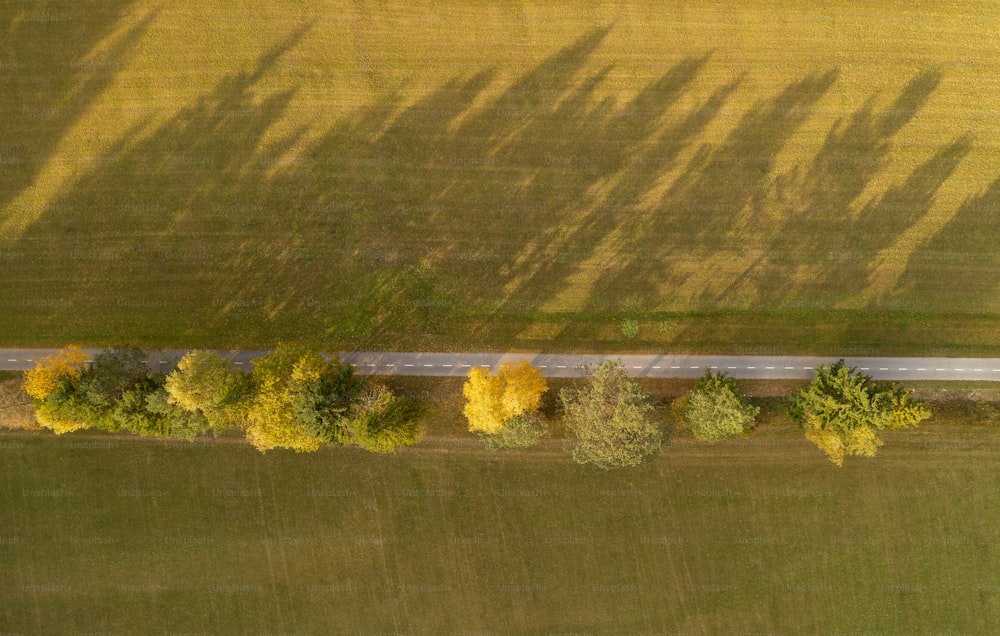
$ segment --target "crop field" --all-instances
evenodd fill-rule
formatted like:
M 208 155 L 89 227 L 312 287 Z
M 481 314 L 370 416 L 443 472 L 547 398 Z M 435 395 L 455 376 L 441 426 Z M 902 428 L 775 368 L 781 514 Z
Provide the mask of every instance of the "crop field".
M 275 3 L 110 1 L 94 7 L 56 0 L 0 7 L 0 267 L 0 340 L 10 344 L 105 344 L 124 340 L 150 346 L 266 346 L 279 339 L 309 340 L 333 349 L 638 351 L 945 354 L 1000 354 L 1000 120 L 997 116 L 1000 13 L 993 2 L 824 2 L 685 2 L 353 3 L 316 0 Z M 620 325 L 635 319 L 639 334 L 628 340 Z
M 1000 627 L 1000 479 L 996 471 L 1000 442 L 995 426 L 940 422 L 917 431 L 891 434 L 878 458 L 834 467 L 790 426 L 770 426 L 745 440 L 711 446 L 680 437 L 645 470 L 589 475 L 552 444 L 516 456 L 489 455 L 470 437 L 438 436 L 395 457 L 377 457 L 347 449 L 328 449 L 309 455 L 275 452 L 262 455 L 247 445 L 223 438 L 196 442 L 157 442 L 124 436 L 0 434 L 0 507 L 4 511 L 0 545 L 0 628 L 5 633 L 412 633 L 416 634 L 625 633 L 715 634 L 781 633 L 992 634 Z

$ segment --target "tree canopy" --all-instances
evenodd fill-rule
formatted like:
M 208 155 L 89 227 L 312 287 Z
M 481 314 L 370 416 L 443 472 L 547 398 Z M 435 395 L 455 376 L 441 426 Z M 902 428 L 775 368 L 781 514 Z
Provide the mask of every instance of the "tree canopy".
M 514 417 L 524 414 L 535 412 L 539 408 L 542 394 L 547 390 L 547 384 L 539 369 L 534 367 L 525 360 L 517 364 L 506 363 L 500 366 L 495 376 L 488 368 L 474 367 L 470 369 L 468 379 L 463 387 L 463 393 L 468 401 L 463 411 L 469 423 L 469 430 L 486 434 L 495 434 L 503 428 L 505 422 Z
M 678 409 L 685 424 L 698 439 L 705 441 L 716 441 L 741 435 L 753 428 L 760 408 L 751 404 L 740 391 L 735 379 L 722 372 L 715 374 L 707 369 L 705 374 L 687 395 L 681 398 L 682 407 Z
M 840 466 L 846 456 L 874 457 L 878 448 L 884 444 L 879 435 L 880 430 L 916 426 L 932 414 L 924 403 L 913 398 L 911 392 L 891 383 L 876 382 L 869 376 L 839 360 L 831 366 L 820 365 L 812 382 L 798 391 L 790 400 L 788 414 L 805 430 L 805 436 L 827 454 L 831 461 Z
M 629 378 L 620 361 L 607 361 L 598 365 L 589 367 L 583 384 L 560 390 L 560 400 L 564 415 L 564 423 L 576 438 L 569 448 L 577 463 L 592 465 L 605 470 L 613 468 L 639 465 L 657 453 L 662 445 L 662 432 L 653 417 L 653 409 L 649 397 L 634 379 Z

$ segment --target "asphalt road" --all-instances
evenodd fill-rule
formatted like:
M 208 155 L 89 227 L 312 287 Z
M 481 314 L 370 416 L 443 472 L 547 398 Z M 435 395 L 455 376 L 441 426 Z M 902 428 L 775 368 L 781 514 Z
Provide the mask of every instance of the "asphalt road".
M 543 375 L 550 377 L 579 377 L 583 366 L 609 359 L 620 359 L 631 375 L 641 377 L 699 377 L 707 369 L 724 371 L 735 378 L 776 379 L 812 379 L 815 366 L 834 362 L 837 357 L 785 356 L 698 356 L 661 354 L 639 355 L 595 355 L 504 353 L 347 352 L 339 354 L 342 360 L 354 364 L 359 374 L 384 375 L 465 376 L 472 365 L 495 369 L 502 363 L 526 360 L 542 369 Z M 1000 381 L 1000 358 L 872 357 L 844 357 L 847 364 L 858 368 L 874 378 L 884 380 L 977 380 Z M 59 349 L 0 349 L 0 370 L 22 370 L 32 368 L 36 359 L 56 353 Z M 150 361 L 154 366 L 168 371 L 187 350 L 165 350 L 151 353 Z M 252 360 L 267 352 L 259 351 L 217 350 L 219 354 L 231 359 L 238 368 L 250 368 Z M 92 354 L 100 350 L 87 349 Z

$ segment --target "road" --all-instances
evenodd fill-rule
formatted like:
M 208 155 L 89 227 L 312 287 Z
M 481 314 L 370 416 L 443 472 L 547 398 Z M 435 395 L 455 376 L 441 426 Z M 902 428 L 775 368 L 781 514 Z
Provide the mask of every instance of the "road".
M 638 355 L 593 355 L 514 353 L 347 352 L 339 354 L 342 360 L 353 363 L 361 375 L 381 375 L 465 376 L 473 365 L 496 369 L 501 363 L 525 360 L 542 369 L 543 375 L 550 377 L 579 377 L 583 365 L 610 359 L 620 359 L 631 375 L 639 377 L 699 377 L 707 369 L 723 371 L 736 378 L 755 379 L 812 379 L 815 366 L 833 362 L 837 357 L 795 356 L 707 356 L 660 354 Z M 874 378 L 882 380 L 977 380 L 1000 381 L 1000 358 L 875 357 L 844 357 L 847 364 L 858 368 Z M 9 349 L 0 349 L 0 370 L 22 370 L 32 368 L 38 358 L 56 353 L 57 349 Z M 232 360 L 237 367 L 249 369 L 253 359 L 267 353 L 263 351 L 217 350 L 219 354 Z M 150 360 L 154 367 L 169 370 L 187 350 L 152 351 Z M 91 355 L 99 349 L 85 349 Z

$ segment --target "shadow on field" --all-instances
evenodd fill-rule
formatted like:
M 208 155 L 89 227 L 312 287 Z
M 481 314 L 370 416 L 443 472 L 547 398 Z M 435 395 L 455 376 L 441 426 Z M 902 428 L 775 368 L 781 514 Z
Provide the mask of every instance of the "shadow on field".
M 896 289 L 903 306 L 919 307 L 929 298 L 941 299 L 952 306 L 968 312 L 995 316 L 1000 310 L 1000 201 L 1000 179 L 996 179 L 984 192 L 965 201 L 942 229 L 916 250 L 909 260 Z
M 92 55 L 97 46 L 114 33 L 122 14 L 129 10 L 133 0 L 115 0 L 93 6 L 71 1 L 36 3 L 4 2 L 0 7 L 0 122 L 0 209 L 9 204 L 31 185 L 59 142 L 113 80 L 117 68 L 125 64 L 135 45 L 156 16 L 154 11 L 130 29 L 115 36 L 99 55 Z
M 235 345 L 296 338 L 347 349 L 377 347 L 407 350 L 510 346 L 529 340 L 524 331 L 560 312 L 572 316 L 533 341 L 596 342 L 594 326 L 621 313 L 660 317 L 666 293 L 689 286 L 693 305 L 717 307 L 749 297 L 755 305 L 844 300 L 871 288 L 875 256 L 926 215 L 940 186 L 972 148 L 970 136 L 960 136 L 876 200 L 861 205 L 858 200 L 888 159 L 896 134 L 916 115 L 942 78 L 936 70 L 920 74 L 882 111 L 875 97 L 831 130 L 813 163 L 775 176 L 775 159 L 838 78 L 837 69 L 816 71 L 753 105 L 718 144 L 698 143 L 744 80 L 732 76 L 691 104 L 691 90 L 710 61 L 710 54 L 682 58 L 621 104 L 599 91 L 613 67 L 595 68 L 591 59 L 611 28 L 594 29 L 498 91 L 495 68 L 455 77 L 414 102 L 394 91 L 328 129 L 312 131 L 307 124 L 279 139 L 271 129 L 284 115 L 296 90 L 262 95 L 259 83 L 268 73 L 281 73 L 282 59 L 316 24 L 302 27 L 260 57 L 255 68 L 228 76 L 211 92 L 155 130 L 134 130 L 87 175 L 60 197 L 61 214 L 46 213 L 22 238 L 23 246 L 50 246 L 52 258 L 15 261 L 9 279 L 27 287 L 35 280 L 60 277 L 72 302 L 40 312 L 45 320 L 83 325 L 90 338 L 128 339 L 139 332 L 173 340 L 179 332 Z M 922 253 L 961 252 L 950 244 L 979 223 L 995 239 L 996 221 L 977 217 L 996 208 L 1000 184 L 968 203 Z M 925 292 L 916 259 L 900 281 L 907 294 Z M 997 260 L 984 238 L 976 254 L 992 254 L 977 289 L 989 289 Z M 725 275 L 713 278 L 713 262 L 736 255 Z M 673 337 L 699 337 L 691 327 Z

